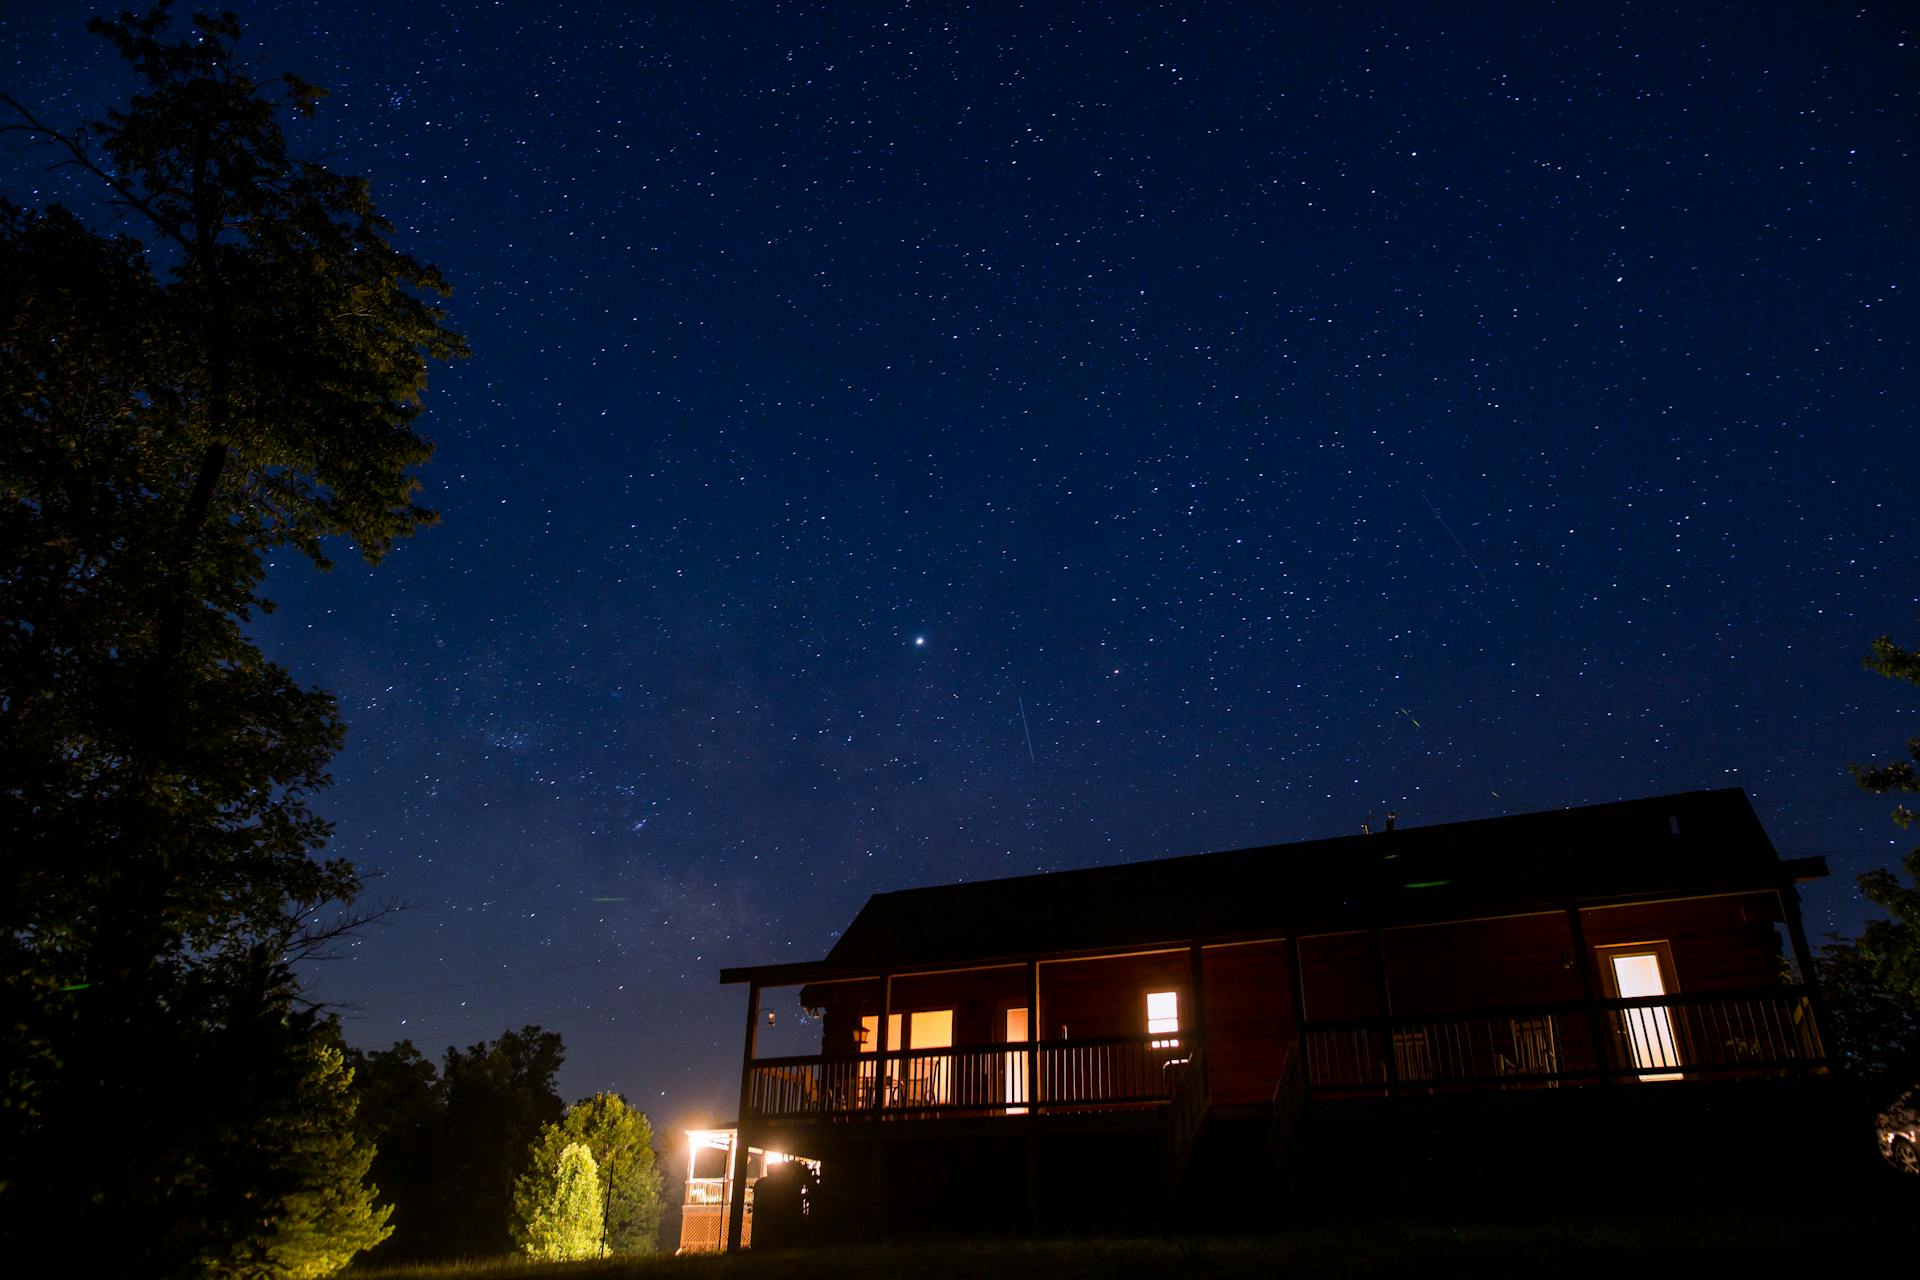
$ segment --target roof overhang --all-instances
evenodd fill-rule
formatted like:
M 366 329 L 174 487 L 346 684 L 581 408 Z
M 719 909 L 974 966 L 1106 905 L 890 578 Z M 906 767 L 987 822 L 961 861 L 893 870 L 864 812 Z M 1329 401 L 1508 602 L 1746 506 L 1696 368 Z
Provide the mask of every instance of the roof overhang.
M 1433 910 L 1409 910 L 1404 902 L 1392 910 L 1334 920 L 1285 920 L 1279 912 L 1272 928 L 1251 933 L 1123 938 L 1099 947 L 1017 954 L 984 953 L 945 957 L 901 957 L 889 963 L 847 964 L 824 960 L 723 968 L 720 983 L 780 987 L 867 981 L 929 973 L 1013 967 L 1036 961 L 1063 961 L 1181 949 L 1195 945 L 1229 945 L 1287 937 L 1354 932 L 1370 928 L 1403 928 L 1547 913 L 1571 908 L 1584 909 L 1780 890 L 1829 875 L 1824 855 L 1778 861 L 1767 875 L 1738 877 L 1552 902 L 1458 900 L 1436 890 Z

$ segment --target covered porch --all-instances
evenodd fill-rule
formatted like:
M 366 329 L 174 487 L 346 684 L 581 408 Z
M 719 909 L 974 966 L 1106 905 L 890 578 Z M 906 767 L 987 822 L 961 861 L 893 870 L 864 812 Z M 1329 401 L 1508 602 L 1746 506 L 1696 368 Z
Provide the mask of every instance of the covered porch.
M 1169 1203 L 1205 1129 L 1252 1125 L 1270 1145 L 1268 1175 L 1287 1182 L 1309 1102 L 1335 1106 L 1470 1094 L 1536 1095 L 1544 1103 L 1552 1091 L 1823 1075 L 1828 1070 L 1817 997 L 1791 884 L 1463 917 L 1402 918 L 1356 927 L 1349 920 L 1284 934 L 1160 941 L 1121 949 L 917 965 L 896 973 L 823 962 L 726 971 L 750 988 L 738 1115 L 756 1145 L 820 1142 L 844 1153 L 940 1134 L 1031 1133 L 1039 1144 L 1053 1125 L 1081 1132 L 1104 1116 L 1137 1136 Z M 768 991 L 797 988 L 806 1026 L 818 1028 L 820 1052 L 757 1053 Z
M 1259 938 L 1166 942 L 1127 950 L 924 967 L 898 973 L 836 972 L 823 963 L 727 971 L 749 986 L 747 1048 L 742 1064 L 741 1116 L 757 1123 L 798 1123 L 1027 1115 L 1164 1105 L 1190 1087 L 1225 1105 L 1265 1103 L 1295 1055 L 1307 1093 L 1329 1097 L 1413 1090 L 1566 1086 L 1816 1071 L 1827 1065 L 1814 992 L 1802 979 L 1812 961 L 1793 906 L 1778 889 L 1643 902 L 1595 904 L 1459 920 L 1414 921 Z M 767 991 L 793 987 L 819 1030 L 820 1052 L 763 1057 L 756 1053 Z

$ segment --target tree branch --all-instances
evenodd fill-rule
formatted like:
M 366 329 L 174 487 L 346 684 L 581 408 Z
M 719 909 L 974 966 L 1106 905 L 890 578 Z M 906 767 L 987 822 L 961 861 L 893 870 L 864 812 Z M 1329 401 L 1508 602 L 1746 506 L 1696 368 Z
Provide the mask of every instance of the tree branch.
M 66 150 L 71 158 L 68 162 L 77 165 L 107 185 L 130 207 L 142 213 L 157 230 L 192 254 L 194 247 L 182 230 L 161 216 L 153 207 L 122 180 L 102 168 L 91 159 L 80 141 L 43 123 L 21 103 L 9 94 L 0 94 L 1 101 L 28 122 L 25 126 L 6 126 L 6 131 L 23 131 L 51 141 Z

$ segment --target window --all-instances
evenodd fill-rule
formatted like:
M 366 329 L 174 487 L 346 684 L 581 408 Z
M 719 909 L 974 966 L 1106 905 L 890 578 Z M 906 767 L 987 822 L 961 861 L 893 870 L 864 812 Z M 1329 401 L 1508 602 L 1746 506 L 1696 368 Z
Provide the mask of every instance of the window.
M 926 1050 L 949 1050 L 953 1042 L 953 1010 L 912 1011 L 905 1022 L 906 1041 L 902 1042 L 902 1013 L 889 1014 L 885 1105 L 940 1105 L 950 1100 L 950 1054 L 929 1055 Z M 864 1015 L 861 1023 L 864 1033 L 859 1048 L 862 1053 L 877 1052 L 878 1015 Z M 870 1098 L 874 1089 L 872 1064 L 863 1063 L 861 1070 L 864 1093 Z
M 887 1047 L 889 1056 L 884 1074 L 887 1083 L 884 1087 L 885 1101 L 890 1102 L 899 1089 L 900 1061 L 898 1055 L 902 1047 L 903 1020 L 901 1013 L 891 1013 L 889 1017 Z M 860 1069 L 861 1080 L 858 1106 L 871 1106 L 882 1093 L 882 1087 L 878 1083 L 882 1076 L 873 1062 L 864 1062 Z M 862 1017 L 859 1051 L 864 1054 L 878 1053 L 878 1015 L 869 1014 Z
M 1154 1036 L 1172 1035 L 1180 1030 L 1177 990 L 1147 993 L 1147 1032 Z M 1178 1048 L 1180 1043 L 1177 1038 L 1153 1040 L 1152 1048 Z

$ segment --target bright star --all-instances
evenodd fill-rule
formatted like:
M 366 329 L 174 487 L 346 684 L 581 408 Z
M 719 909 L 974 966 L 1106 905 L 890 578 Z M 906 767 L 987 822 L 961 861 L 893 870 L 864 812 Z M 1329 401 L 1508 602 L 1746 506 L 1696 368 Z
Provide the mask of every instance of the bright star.
M 925 636 L 915 636 L 913 642 L 916 647 L 923 647 L 925 644 Z

